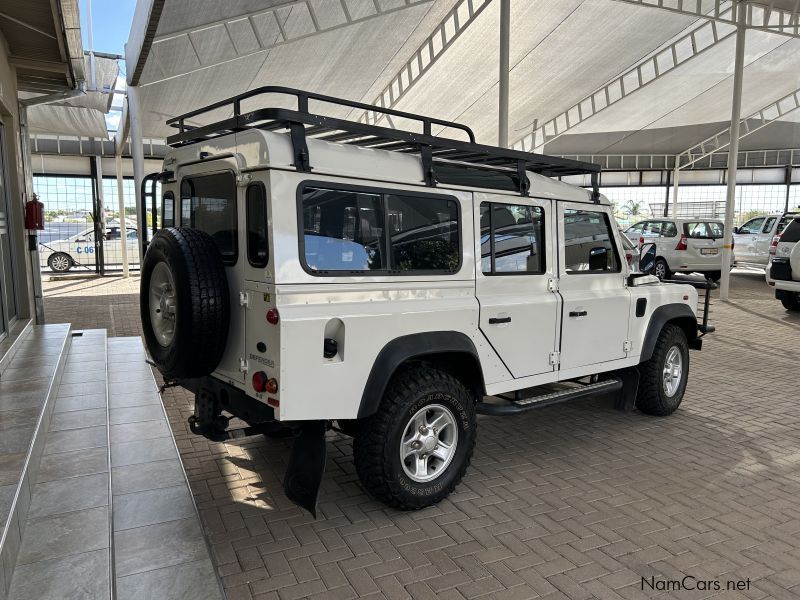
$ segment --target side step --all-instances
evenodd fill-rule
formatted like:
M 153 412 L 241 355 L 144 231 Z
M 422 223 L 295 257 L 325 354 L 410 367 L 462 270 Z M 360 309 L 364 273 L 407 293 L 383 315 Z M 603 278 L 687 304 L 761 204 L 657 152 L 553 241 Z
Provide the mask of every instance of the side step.
M 622 380 L 614 378 L 600 382 L 580 385 L 580 387 L 572 387 L 562 390 L 546 392 L 542 394 L 519 398 L 506 404 L 479 402 L 476 406 L 476 411 L 480 414 L 495 416 L 504 416 L 515 415 L 560 403 L 597 395 L 619 392 L 623 386 Z

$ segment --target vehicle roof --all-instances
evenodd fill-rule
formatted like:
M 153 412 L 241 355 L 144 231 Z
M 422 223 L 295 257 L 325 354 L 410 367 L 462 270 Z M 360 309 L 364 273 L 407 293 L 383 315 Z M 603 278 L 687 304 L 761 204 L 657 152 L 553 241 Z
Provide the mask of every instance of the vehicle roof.
M 342 176 L 384 183 L 395 183 L 425 187 L 422 162 L 418 156 L 385 150 L 369 148 L 308 138 L 307 145 L 313 168 L 307 178 L 314 179 L 315 175 Z M 271 168 L 295 171 L 293 150 L 289 135 L 256 129 L 243 131 L 184 146 L 169 149 L 164 160 L 164 170 L 173 170 L 188 162 L 196 164 L 201 153 L 208 153 L 206 160 L 211 160 L 216 156 L 234 154 L 241 170 L 253 170 Z M 530 196 L 537 197 L 597 205 L 592 199 L 590 190 L 535 173 L 526 172 L 531 184 Z M 492 193 L 492 189 L 441 184 L 438 188 L 477 191 Z M 497 190 L 501 195 L 520 196 L 507 190 Z M 601 194 L 600 203 L 607 206 L 611 203 Z
M 716 218 L 694 217 L 651 217 L 642 219 L 630 225 L 627 229 L 639 224 L 652 221 L 660 221 L 681 223 L 686 222 L 712 222 L 724 224 L 724 220 Z

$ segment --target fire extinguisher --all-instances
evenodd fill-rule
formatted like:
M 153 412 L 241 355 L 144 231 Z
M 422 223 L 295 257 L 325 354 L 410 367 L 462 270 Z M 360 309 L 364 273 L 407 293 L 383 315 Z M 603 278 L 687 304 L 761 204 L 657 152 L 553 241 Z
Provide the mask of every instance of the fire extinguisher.
M 33 194 L 32 199 L 25 204 L 25 228 L 29 230 L 44 230 L 44 207 L 43 203 L 39 201 L 37 195 Z

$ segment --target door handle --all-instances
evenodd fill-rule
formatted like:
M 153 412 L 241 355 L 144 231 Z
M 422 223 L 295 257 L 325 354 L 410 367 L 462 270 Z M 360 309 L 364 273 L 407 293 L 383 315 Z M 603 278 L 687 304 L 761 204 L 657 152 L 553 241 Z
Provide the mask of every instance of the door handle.
M 509 316 L 507 317 L 500 318 L 496 317 L 489 318 L 489 324 L 498 324 L 507 323 L 511 322 L 511 317 Z
M 585 310 L 581 310 L 583 311 L 570 311 L 569 314 L 570 317 L 580 317 L 587 316 L 588 312 Z

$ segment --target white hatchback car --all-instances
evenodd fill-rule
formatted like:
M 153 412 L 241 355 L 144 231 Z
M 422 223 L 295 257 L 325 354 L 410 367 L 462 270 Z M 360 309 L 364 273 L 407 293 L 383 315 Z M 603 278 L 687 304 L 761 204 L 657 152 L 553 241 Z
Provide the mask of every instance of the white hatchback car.
M 677 219 L 661 218 L 638 222 L 625 231 L 626 236 L 635 244 L 654 243 L 657 250 L 657 255 L 654 274 L 661 279 L 669 279 L 673 273 L 700 273 L 716 281 L 721 277 L 722 251 L 724 224 L 721 220 L 698 218 L 681 218 Z
M 94 266 L 94 257 L 96 249 L 94 228 L 91 228 L 63 240 L 56 240 L 40 245 L 40 255 L 47 256 L 47 264 L 53 272 L 62 273 L 69 271 L 73 266 L 88 265 Z M 120 226 L 107 226 L 103 244 L 104 254 L 104 260 L 106 265 L 122 263 L 122 255 Z M 138 257 L 138 234 L 135 226 L 127 225 L 127 253 L 130 258 Z

